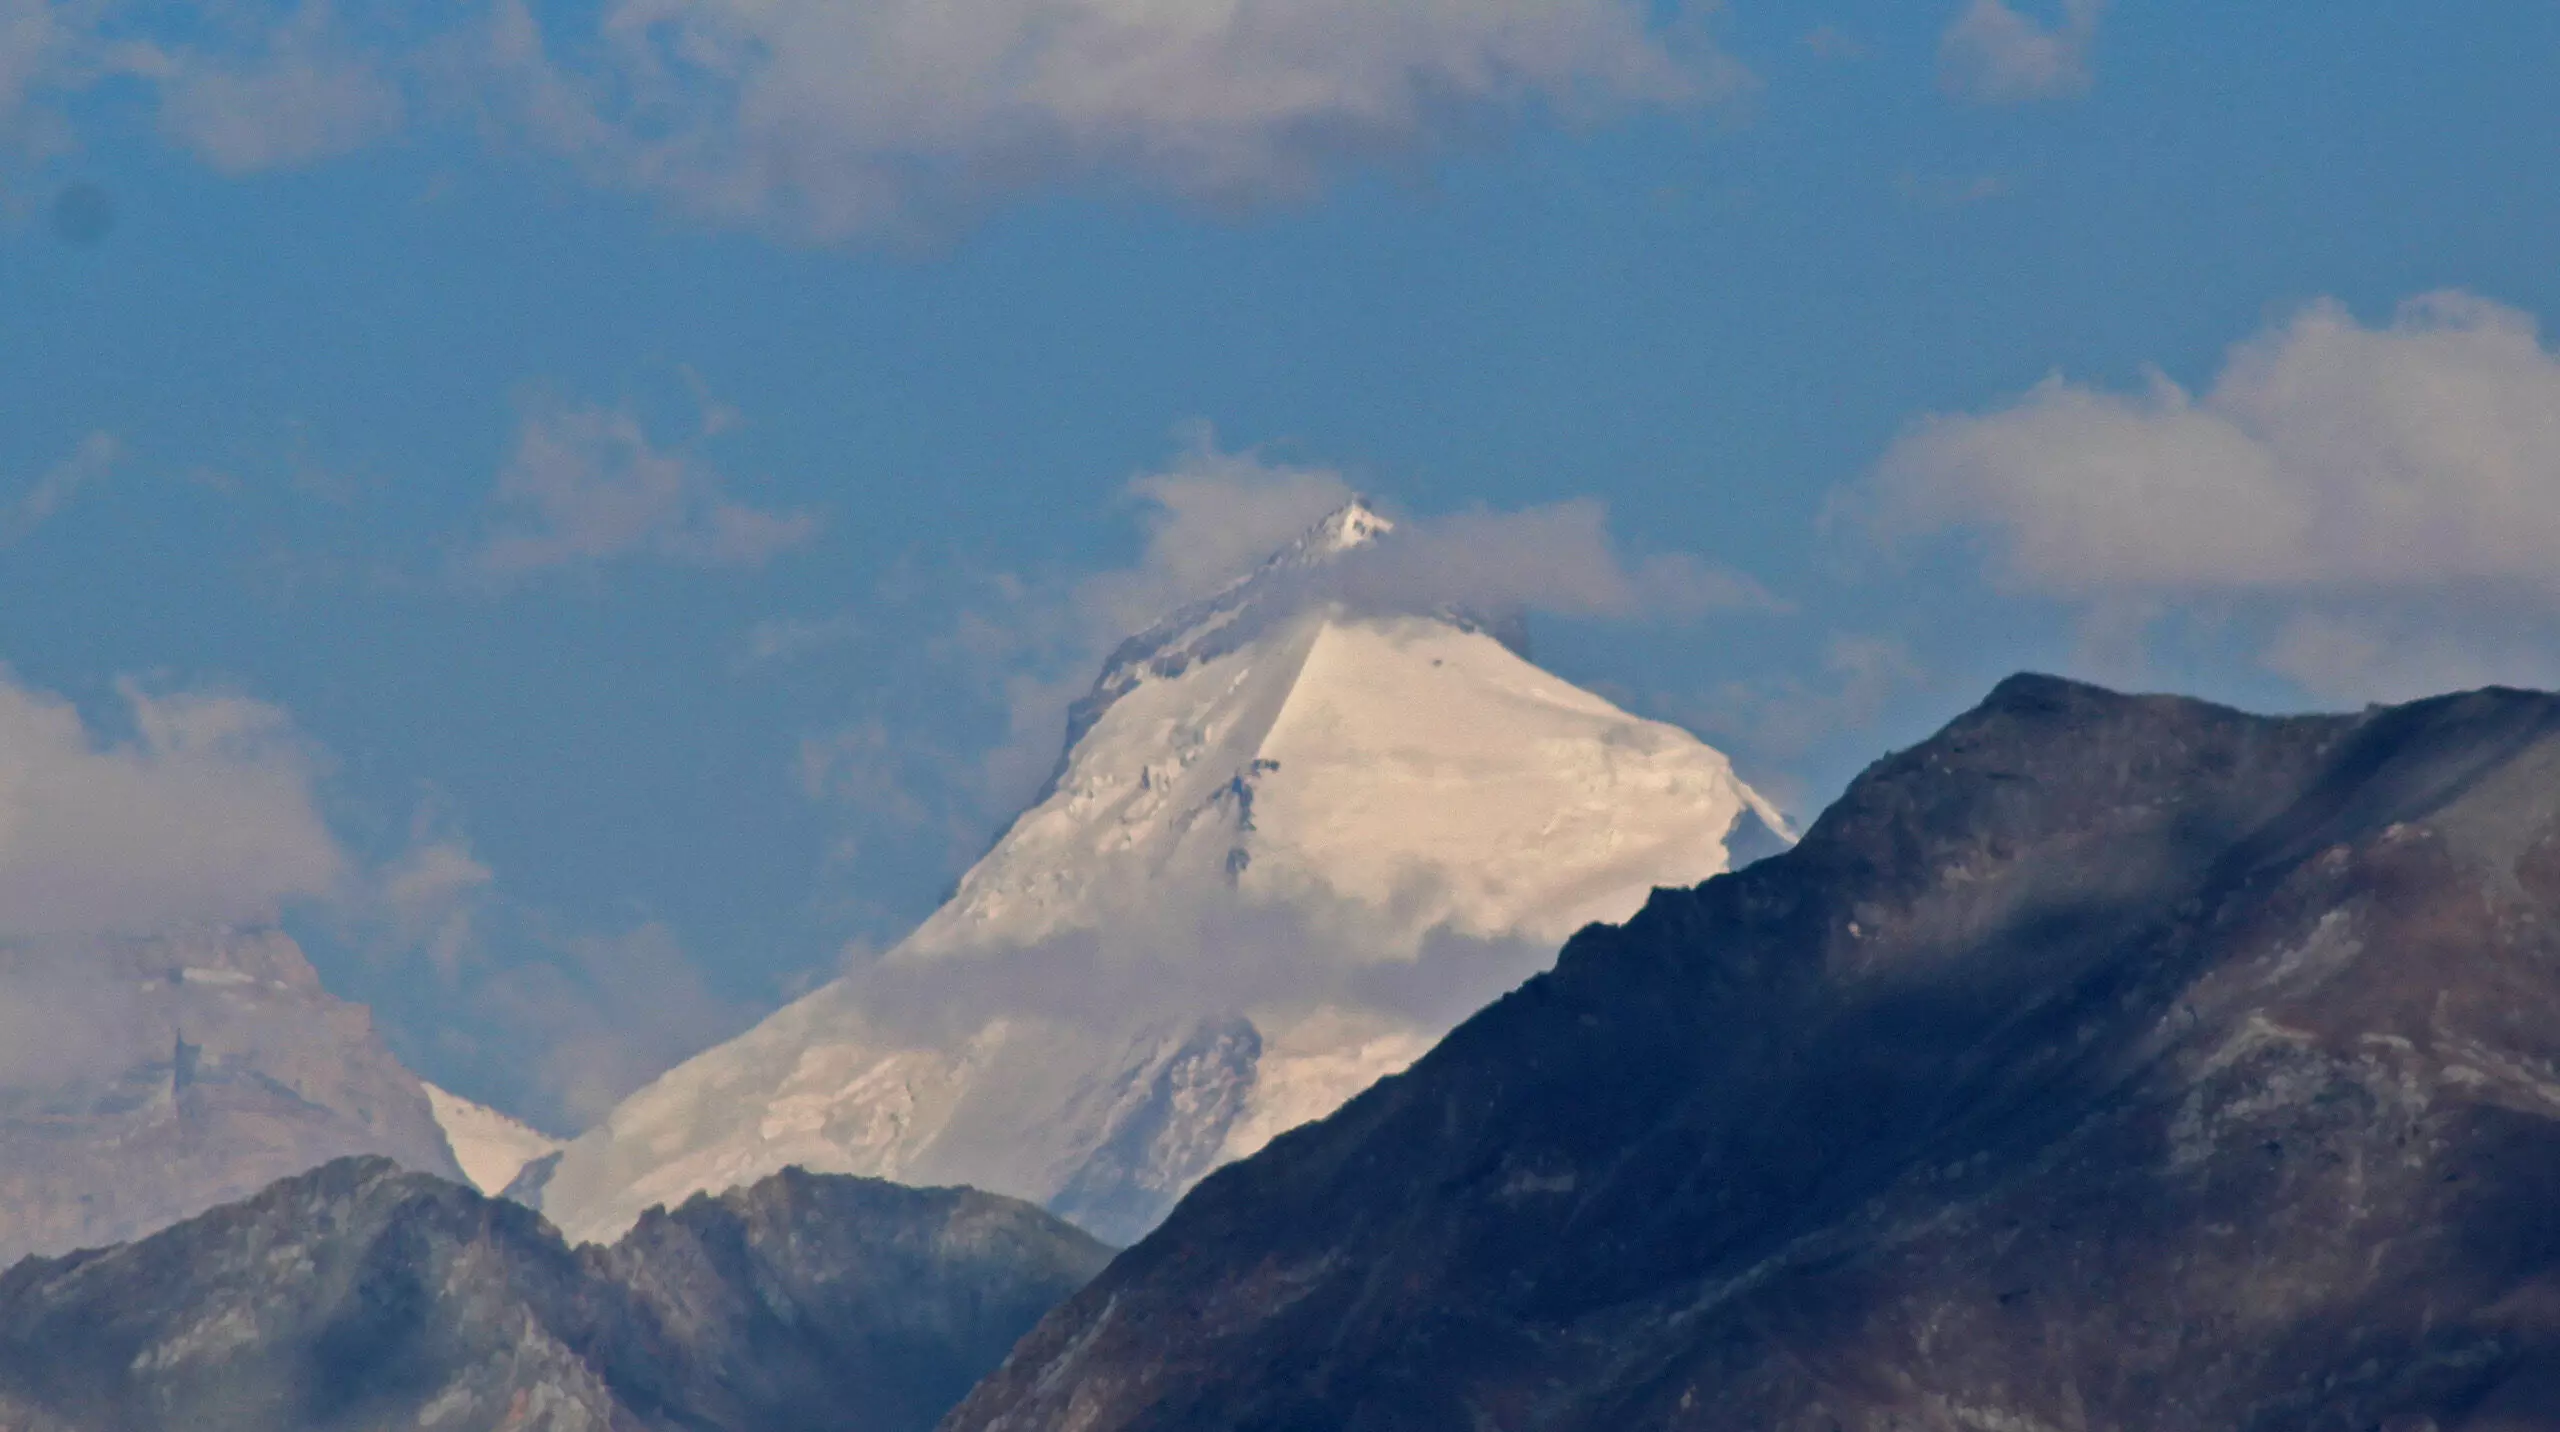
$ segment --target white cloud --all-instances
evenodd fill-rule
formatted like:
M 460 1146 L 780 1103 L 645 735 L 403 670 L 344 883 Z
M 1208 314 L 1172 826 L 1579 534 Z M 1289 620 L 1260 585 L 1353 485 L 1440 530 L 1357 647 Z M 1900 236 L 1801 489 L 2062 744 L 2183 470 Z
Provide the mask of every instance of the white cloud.
M 136 732 L 122 743 L 99 740 L 70 703 L 0 677 L 0 941 L 146 933 L 182 926 L 247 922 L 270 918 L 284 902 L 329 894 L 345 864 L 315 805 L 313 762 L 282 711 L 249 698 L 211 693 L 153 694 L 129 683 L 121 688 Z
M 1959 529 L 1979 535 L 1996 579 L 2012 587 L 2139 615 L 2175 598 L 2241 604 L 2282 626 L 2264 651 L 2268 664 L 2325 697 L 2408 688 L 2411 682 L 2548 671 L 2549 638 L 2489 628 L 2520 609 L 2547 621 L 2560 598 L 2560 357 L 2543 346 L 2529 314 L 2450 291 L 2405 303 L 2388 324 L 2369 328 L 2328 300 L 2234 347 L 2211 387 L 2197 397 L 2156 372 L 2142 392 L 2115 392 L 2052 377 L 2012 403 L 1981 414 L 1931 416 L 1907 431 L 1884 456 L 1868 485 L 1841 505 L 1888 538 Z
M 43 474 L 16 502 L 0 510 L 0 547 L 17 542 L 54 516 L 82 491 L 104 480 L 122 455 L 122 443 L 112 434 L 94 431 L 82 441 L 72 455 Z
M 1410 914 L 1308 889 L 1262 899 L 1240 896 L 1223 879 L 1197 872 L 1161 871 L 1085 891 L 1094 919 L 1025 944 L 972 949 L 951 957 L 901 960 L 848 951 L 846 972 L 865 1016 L 920 1042 L 967 1038 L 991 1017 L 1027 1016 L 1063 1022 L 1097 1035 L 1120 1035 L 1157 1021 L 1230 1010 L 1278 1023 L 1325 1008 L 1362 1011 L 1445 1029 L 1553 962 L 1556 943 L 1527 935 L 1470 937 L 1440 925 L 1416 933 Z M 1419 885 L 1404 892 L 1421 908 L 1437 903 L 1436 893 Z M 1221 952 L 1216 960 L 1200 959 L 1203 948 Z
M 1272 552 L 1357 496 L 1351 484 L 1335 469 L 1275 464 L 1252 452 L 1221 452 L 1210 429 L 1199 427 L 1171 468 L 1131 479 L 1126 493 L 1143 504 L 1139 520 L 1148 535 L 1142 557 L 1132 566 L 1087 577 L 1078 586 L 1074 600 L 1085 624 L 1081 639 L 1107 645 L 1246 574 Z
M 270 52 L 240 61 L 203 55 L 171 59 L 164 74 L 161 120 L 164 131 L 217 170 L 234 174 L 293 167 L 351 152 L 397 129 L 404 115 L 400 90 L 375 60 L 338 50 L 311 32 L 326 21 L 325 7 L 310 6 L 303 13 L 317 17 L 283 29 L 271 42 Z
M 2441 600 L 2351 604 L 2292 611 L 2282 616 L 2262 645 L 2262 664 L 2324 702 L 2404 701 L 2446 691 L 2500 685 L 2560 690 L 2560 643 L 2552 637 L 2555 613 L 2548 607 L 2503 610 L 2476 602 Z
M 409 848 L 379 871 L 376 881 L 379 910 L 395 947 L 420 952 L 445 979 L 454 980 L 477 952 L 478 918 L 496 877 L 459 835 L 430 830 L 433 811 L 423 811 Z
M 300 165 L 359 149 L 400 128 L 415 94 L 474 102 L 493 132 L 568 158 L 602 182 L 664 196 L 698 213 L 808 237 L 938 234 L 1004 197 L 1060 186 L 1155 194 L 1225 210 L 1308 197 L 1349 167 L 1427 157 L 1545 116 L 1578 123 L 1633 106 L 1693 106 L 1748 90 L 1752 79 L 1706 38 L 1715 0 L 932 0 L 494 0 L 493 5 L 421 10 L 362 0 L 218 0 L 177 13 L 131 0 L 0 0 L 0 146 L 42 154 L 67 144 L 66 100 L 120 80 L 158 107 L 163 133 L 226 173 Z
M 1732 739 L 1754 756 L 1781 763 L 1798 759 L 1828 739 L 1875 725 L 1893 700 L 1926 683 L 1926 675 L 1913 652 L 1897 638 L 1839 633 L 1826 643 L 1819 679 L 1790 676 L 1764 681 L 1724 682 L 1705 698 L 1688 704 L 1681 714 L 1706 735 Z
M 2041 25 L 1999 0 L 1971 0 L 1940 38 L 1940 82 L 1951 93 L 1978 103 L 2014 103 L 2068 97 L 2085 93 L 2094 83 L 2088 60 L 2104 0 L 2062 0 L 2060 16 L 2051 25 Z
M 9 114 L 21 106 L 63 38 L 65 28 L 52 0 L 0 0 L 0 115 Z
M 1541 109 L 1579 115 L 1627 104 L 1690 104 L 1743 86 L 1747 77 L 1700 39 L 1700 19 L 1664 28 L 1635 0 L 887 0 L 608 0 L 591 28 L 549 25 L 521 0 L 501 0 L 485 60 L 538 141 L 583 159 L 612 180 L 670 194 L 712 215 L 766 221 L 823 238 L 867 230 L 928 228 L 993 196 L 1065 181 L 1099 181 L 1224 206 L 1306 196 L 1345 163 L 1431 152 Z
M 1491 616 L 1527 611 L 1596 618 L 1695 617 L 1722 610 L 1771 609 L 1782 604 L 1750 579 L 1686 553 L 1662 553 L 1629 564 L 1609 533 L 1607 507 L 1594 499 L 1577 499 L 1512 511 L 1476 510 L 1414 521 L 1314 575 L 1321 592 L 1359 608 L 1413 613 L 1455 609 Z
M 399 56 L 377 56 L 360 46 L 330 0 L 232 0 L 192 7 L 175 27 L 133 0 L 0 0 L 0 145 L 39 157 L 70 146 L 64 102 L 115 81 L 136 87 L 156 103 L 165 135 L 226 174 L 292 167 L 356 150 L 395 130 L 404 118 Z
M 859 809 L 865 817 L 916 831 L 936 823 L 936 812 L 917 796 L 916 766 L 942 759 L 940 751 L 928 744 L 899 738 L 876 716 L 801 740 L 798 755 L 798 777 L 804 793 L 814 800 L 839 802 Z
M 2387 327 L 2363 328 L 2336 302 L 2317 302 L 2287 324 L 2233 348 L 2222 374 L 2200 399 L 2155 373 L 2147 391 L 2126 395 L 2050 378 L 2010 406 L 1985 414 L 1930 417 L 1899 439 L 1881 462 L 1872 496 L 1889 527 L 1925 530 L 1963 524 L 1995 532 L 2002 569 L 2014 584 L 2069 595 L 2131 589 L 2317 590 L 2511 583 L 2560 596 L 2560 359 L 2540 346 L 2531 316 L 2466 295 L 2440 292 L 2405 304 Z
M 527 416 L 520 429 L 515 449 L 499 476 L 495 498 L 503 515 L 495 531 L 468 557 L 474 575 L 502 581 L 550 569 L 594 566 L 620 558 L 652 557 L 700 566 L 756 566 L 815 537 L 819 521 L 813 512 L 759 510 L 726 497 L 721 478 L 689 444 L 663 449 L 652 442 L 636 417 L 618 408 L 550 407 Z
M 584 1128 L 634 1090 L 674 1064 L 737 1032 L 749 1019 L 747 1010 L 711 991 L 669 927 L 649 921 L 617 935 L 573 935 L 559 941 L 557 959 L 525 961 L 494 973 L 474 995 L 475 1002 L 513 1036 L 508 1057 L 529 1062 L 528 1078 L 542 1103 L 534 1112 L 558 1127 Z
M 1686 553 L 1657 554 L 1631 562 L 1617 549 L 1603 503 L 1579 499 L 1508 511 L 1477 509 L 1441 516 L 1400 519 L 1394 531 L 1363 548 L 1305 573 L 1310 595 L 1368 608 L 1420 612 L 1455 607 L 1491 614 L 1524 609 L 1584 617 L 1684 616 L 1777 604 L 1757 583 Z M 1104 647 L 1248 573 L 1272 553 L 1359 494 L 1336 469 L 1276 463 L 1257 453 L 1222 451 L 1202 429 L 1168 469 L 1132 479 L 1126 491 L 1148 506 L 1140 518 L 1149 538 L 1137 564 L 1083 578 L 1073 595 L 1097 662 Z

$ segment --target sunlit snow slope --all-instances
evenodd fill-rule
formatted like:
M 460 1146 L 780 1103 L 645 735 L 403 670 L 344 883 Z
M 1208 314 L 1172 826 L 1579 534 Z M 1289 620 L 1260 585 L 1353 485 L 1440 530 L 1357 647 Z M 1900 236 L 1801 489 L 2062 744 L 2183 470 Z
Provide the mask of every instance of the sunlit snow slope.
M 432 1110 L 463 1172 L 483 1193 L 495 1195 L 506 1188 L 526 1164 L 559 1149 L 563 1143 L 511 1117 L 433 1085 L 423 1085 Z
M 1246 579 L 1125 644 L 1071 720 L 1068 750 L 1051 789 L 961 881 L 952 899 L 873 970 L 832 983 L 642 1089 L 567 1149 L 542 1195 L 544 1210 L 574 1238 L 613 1237 L 649 1206 L 749 1181 L 789 1164 L 921 1183 L 964 1183 L 1041 1202 L 1108 1239 L 1139 1236 L 1199 1177 L 1406 1065 L 1476 1005 L 1535 971 L 1580 924 L 1629 916 L 1655 885 L 1690 885 L 1783 838 L 1783 820 L 1711 749 L 1676 728 L 1635 718 L 1533 666 L 1466 617 L 1364 614 L 1327 590 L 1328 565 L 1389 532 L 1384 520 L 1356 505 L 1336 514 Z

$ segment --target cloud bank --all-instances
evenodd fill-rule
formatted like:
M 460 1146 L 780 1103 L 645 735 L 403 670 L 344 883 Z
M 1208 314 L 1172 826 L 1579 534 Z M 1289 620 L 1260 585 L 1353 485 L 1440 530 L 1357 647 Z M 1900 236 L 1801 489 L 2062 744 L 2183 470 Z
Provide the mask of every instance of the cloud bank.
M 2542 344 L 2532 316 L 2469 294 L 2442 291 L 2405 302 L 2387 324 L 2363 326 L 2339 303 L 2324 300 L 2232 348 L 2212 385 L 2197 396 L 2156 372 L 2142 391 L 2118 392 L 2051 377 L 2011 403 L 1983 413 L 1931 416 L 1904 433 L 1844 509 L 1889 539 L 1945 531 L 1974 533 L 2001 585 L 2093 605 L 2212 600 L 2264 611 L 2279 626 L 2262 659 L 2322 696 L 2405 695 L 2460 675 L 2548 681 L 2560 668 L 2543 626 L 2560 604 L 2560 358 Z
M 155 933 L 175 927 L 262 922 L 286 902 L 329 894 L 346 863 L 315 805 L 313 761 L 281 710 L 244 697 L 202 692 L 159 695 L 128 683 L 120 688 L 134 727 L 130 740 L 102 740 L 68 702 L 0 676 L 0 941 L 37 941 Z
M 588 20 L 551 19 L 522 0 L 501 0 L 484 62 L 535 142 L 582 160 L 603 179 L 670 195 L 702 213 L 784 226 L 817 237 L 933 224 L 995 196 L 1065 182 L 1132 188 L 1226 208 L 1308 196 L 1343 165 L 1436 151 L 1545 110 L 1580 116 L 1633 104 L 1694 104 L 1742 84 L 1738 68 L 1698 40 L 1695 24 L 1665 29 L 1635 0 L 1233 0 L 1213 5 L 1095 0 L 610 0 Z
M 241 0 L 177 10 L 132 0 L 0 0 L 0 157 L 40 158 L 72 148 L 71 101 L 113 86 L 138 92 L 168 138 L 225 174 L 298 167 L 365 148 L 426 113 L 472 121 L 502 146 L 568 159 L 601 184 L 652 194 L 700 215 L 811 239 L 943 233 L 1007 196 L 1060 187 L 1149 194 L 1225 211 L 1308 198 L 1347 170 L 1480 144 L 1540 117 L 1584 122 L 1632 107 L 1706 104 L 1750 88 L 1751 78 L 1707 39 L 1710 0 L 1238 0 L 1199 4 L 1080 0 L 524 0 L 427 10 L 367 0 Z

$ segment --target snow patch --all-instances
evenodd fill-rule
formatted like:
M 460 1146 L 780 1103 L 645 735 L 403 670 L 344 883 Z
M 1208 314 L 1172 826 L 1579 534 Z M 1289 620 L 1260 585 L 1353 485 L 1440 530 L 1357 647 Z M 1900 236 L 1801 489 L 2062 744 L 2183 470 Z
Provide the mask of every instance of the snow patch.
M 564 1141 L 550 1137 L 520 1121 L 431 1084 L 423 1084 L 430 1106 L 463 1172 L 481 1192 L 494 1197 L 507 1187 L 526 1164 L 564 1147 Z

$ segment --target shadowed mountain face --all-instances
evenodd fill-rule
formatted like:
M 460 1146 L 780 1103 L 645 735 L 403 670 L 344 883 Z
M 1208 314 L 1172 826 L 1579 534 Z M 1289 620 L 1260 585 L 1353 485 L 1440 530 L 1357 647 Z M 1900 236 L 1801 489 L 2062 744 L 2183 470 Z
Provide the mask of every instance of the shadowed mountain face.
M 1575 937 L 1556 968 L 1466 1023 L 1417 1067 L 1202 1184 L 1161 1229 L 1048 1319 L 944 1425 L 949 1431 L 1616 1432 L 1620 1429 L 2498 1429 L 2560 1426 L 2560 698 L 2499 690 L 2339 718 L 2274 719 L 2022 676 L 1928 742 L 1871 767 L 1793 850 Z
M 0 1426 L 23 1432 L 304 1432 L 413 1427 L 449 1432 L 800 1432 L 928 1428 L 1039 1316 L 1103 1265 L 1109 1250 L 1034 1207 L 966 1190 L 927 1189 L 788 1171 L 749 1188 L 650 1213 L 616 1246 L 569 1248 L 535 1212 L 375 1158 L 336 1162 L 132 1245 L 22 1263 L 0 1278 Z
M 133 1239 L 336 1158 L 377 1153 L 424 1172 L 462 1176 L 421 1084 L 384 1046 L 366 1009 L 328 996 L 297 945 L 280 931 L 213 931 L 56 950 L 0 949 L 0 1267 L 30 1253 L 53 1253 Z

